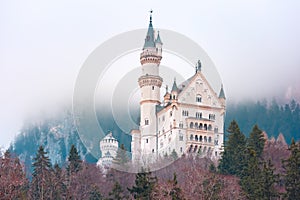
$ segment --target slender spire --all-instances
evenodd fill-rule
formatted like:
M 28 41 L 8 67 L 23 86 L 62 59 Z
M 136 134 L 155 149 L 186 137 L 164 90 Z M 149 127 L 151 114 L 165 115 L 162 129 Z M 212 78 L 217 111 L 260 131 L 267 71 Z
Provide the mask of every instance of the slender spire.
M 162 42 L 160 37 L 159 30 L 157 36 L 155 43 L 158 43 L 162 44 Z
M 171 92 L 179 90 L 178 89 L 176 82 L 176 78 L 174 78 L 173 86 L 172 87 L 172 91 Z
M 152 23 L 152 16 L 153 10 L 150 10 L 150 20 L 148 28 L 147 34 L 145 39 L 144 48 L 151 47 L 155 47 L 154 32 L 153 26 Z
M 221 98 L 226 99 L 225 94 L 223 88 L 223 84 L 221 84 L 221 89 L 219 94 L 219 98 Z

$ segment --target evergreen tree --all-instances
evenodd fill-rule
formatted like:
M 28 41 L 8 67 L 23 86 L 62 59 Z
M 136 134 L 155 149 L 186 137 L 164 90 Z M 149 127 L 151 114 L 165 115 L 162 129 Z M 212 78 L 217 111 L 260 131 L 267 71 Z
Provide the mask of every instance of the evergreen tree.
M 67 170 L 69 174 L 78 172 L 81 168 L 82 170 L 82 161 L 75 146 L 73 145 L 72 144 L 70 151 L 68 159 L 68 163 Z
M 179 200 L 184 199 L 183 196 L 181 188 L 178 186 L 177 177 L 175 172 L 173 175 L 173 179 L 174 180 L 170 181 L 173 187 L 172 188 L 169 195 L 171 196 L 172 200 Z
M 177 160 L 178 159 L 178 155 L 176 151 L 175 150 L 174 148 L 173 151 L 172 151 L 170 156 L 171 156 L 173 160 Z
M 292 139 L 292 142 L 289 149 L 291 153 L 290 157 L 286 160 L 283 163 L 286 170 L 285 182 L 286 194 L 287 199 L 299 199 L 300 195 L 300 145 L 295 143 L 294 139 Z
M 245 192 L 248 199 L 252 200 L 263 199 L 263 195 L 261 185 L 261 178 L 262 174 L 260 169 L 259 166 L 259 159 L 256 154 L 256 153 L 253 149 L 247 148 L 248 153 L 245 157 L 247 160 L 247 165 L 244 166 L 241 172 L 240 177 L 241 177 L 240 184 L 242 188 Z
M 237 123 L 234 119 L 230 125 L 227 131 L 228 132 L 230 133 L 228 137 L 228 141 L 226 142 L 225 143 L 224 151 L 218 167 L 221 173 L 226 174 L 236 175 L 240 175 L 241 170 L 245 164 L 244 153 L 245 153 L 246 145 L 246 141 L 245 136 L 241 132 Z
M 58 200 L 60 199 L 64 199 L 66 191 L 66 185 L 64 183 L 65 180 L 64 177 L 62 170 L 57 163 L 56 165 L 55 163 L 53 173 L 54 174 L 52 182 L 53 182 L 53 188 L 54 192 L 53 197 Z
M 89 195 L 89 200 L 102 200 L 103 198 L 100 192 L 98 187 L 95 185 L 93 185 Z
M 111 192 L 109 192 L 109 196 L 108 200 L 118 200 L 127 199 L 127 196 L 124 195 L 124 192 L 121 186 L 118 181 L 116 181 Z
M 275 186 L 278 182 L 279 181 L 279 177 L 276 173 L 275 175 L 274 172 L 275 169 L 271 162 L 271 160 L 268 160 L 268 162 L 264 162 L 261 174 L 261 178 L 262 194 L 263 199 L 267 200 L 272 199 L 274 199 L 279 196 L 278 195 L 277 190 L 276 192 Z
M 31 184 L 31 198 L 34 199 L 47 199 L 52 198 L 52 193 L 51 186 L 52 188 L 51 178 L 52 174 L 51 173 L 52 167 L 51 169 L 51 164 L 50 160 L 46 154 L 48 153 L 44 151 L 44 150 L 43 146 L 40 146 L 37 154 L 35 158 L 34 157 L 33 168 L 33 176 Z
M 135 185 L 131 188 L 127 188 L 129 192 L 133 195 L 135 199 L 147 200 L 150 199 L 150 196 L 157 181 L 157 178 L 151 176 L 151 172 L 146 172 L 143 167 L 141 170 L 141 172 L 137 173 L 135 181 Z
M 256 124 L 253 128 L 251 133 L 250 134 L 248 141 L 248 147 L 252 149 L 256 152 L 256 156 L 259 157 L 261 157 L 264 147 L 265 141 L 264 136 L 262 132 L 258 127 Z
M 116 165 L 123 166 L 127 163 L 129 162 L 129 158 L 127 154 L 126 150 L 124 146 L 124 144 L 121 144 L 120 148 L 118 148 L 116 156 L 113 160 L 113 164 Z

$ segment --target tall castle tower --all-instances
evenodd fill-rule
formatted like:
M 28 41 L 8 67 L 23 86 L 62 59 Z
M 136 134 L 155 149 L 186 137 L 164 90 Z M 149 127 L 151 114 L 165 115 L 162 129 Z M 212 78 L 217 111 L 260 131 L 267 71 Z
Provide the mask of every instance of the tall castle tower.
M 150 21 L 142 52 L 140 55 L 140 62 L 142 66 L 142 73 L 138 80 L 139 85 L 141 93 L 140 108 L 141 109 L 140 116 L 140 125 L 141 147 L 142 154 L 145 155 L 154 154 L 156 151 L 157 129 L 156 106 L 160 104 L 160 90 L 162 83 L 162 79 L 159 75 L 159 68 L 160 62 L 162 58 L 162 44 L 158 31 L 156 39 L 152 23 L 152 16 L 150 13 Z

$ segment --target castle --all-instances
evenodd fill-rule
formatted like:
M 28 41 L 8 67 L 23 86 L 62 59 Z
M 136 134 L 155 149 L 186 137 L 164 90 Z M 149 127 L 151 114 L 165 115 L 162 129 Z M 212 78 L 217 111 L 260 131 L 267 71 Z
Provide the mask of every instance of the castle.
M 225 104 L 226 99 L 222 85 L 218 95 L 212 88 L 201 71 L 202 66 L 199 60 L 196 66 L 196 71 L 194 75 L 179 85 L 174 81 L 171 91 L 166 90 L 163 100 L 160 99 L 160 92 L 163 80 L 159 73 L 159 68 L 162 57 L 162 48 L 163 44 L 159 32 L 156 35 L 152 23 L 152 15 L 150 15 L 150 21 L 145 41 L 140 57 L 141 68 L 142 73 L 138 80 L 141 95 L 140 104 L 140 121 L 139 130 L 131 130 L 132 140 L 131 145 L 133 163 L 143 163 L 152 162 L 165 155 L 169 155 L 175 151 L 178 156 L 189 153 L 197 153 L 208 156 L 214 159 L 219 159 L 223 150 L 224 130 Z
M 160 92 L 163 81 L 159 74 L 159 68 L 162 57 L 162 48 L 163 44 L 158 31 L 156 35 L 152 23 L 152 17 L 150 14 L 150 21 L 145 41 L 140 57 L 142 73 L 138 80 L 141 95 L 140 104 L 140 124 L 139 129 L 131 131 L 132 139 L 131 145 L 132 157 L 132 162 L 136 164 L 143 164 L 152 163 L 166 155 L 170 155 L 175 152 L 179 157 L 184 154 L 196 154 L 210 157 L 215 160 L 219 159 L 223 150 L 224 132 L 225 104 L 226 99 L 222 85 L 218 94 L 213 89 L 201 71 L 202 66 L 200 60 L 198 61 L 194 75 L 179 85 L 175 81 L 170 92 L 167 87 L 162 102 Z M 105 168 L 110 167 L 113 160 L 117 153 L 118 146 L 118 142 L 110 133 L 100 141 L 100 147 L 102 155 L 97 164 Z

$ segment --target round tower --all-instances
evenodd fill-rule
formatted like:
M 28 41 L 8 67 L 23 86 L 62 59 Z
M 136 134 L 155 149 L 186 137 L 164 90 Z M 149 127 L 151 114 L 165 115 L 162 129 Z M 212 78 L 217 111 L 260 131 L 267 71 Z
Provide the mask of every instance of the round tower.
M 156 116 L 156 106 L 160 104 L 160 90 L 163 80 L 159 75 L 159 68 L 160 62 L 162 58 L 162 42 L 159 33 L 157 34 L 156 39 L 152 23 L 152 15 L 150 15 L 150 21 L 142 52 L 140 55 L 140 62 L 142 66 L 142 74 L 139 78 L 138 81 L 141 93 L 140 107 L 141 111 L 140 123 L 141 139 L 141 150 L 146 154 L 152 153 L 156 152 Z

